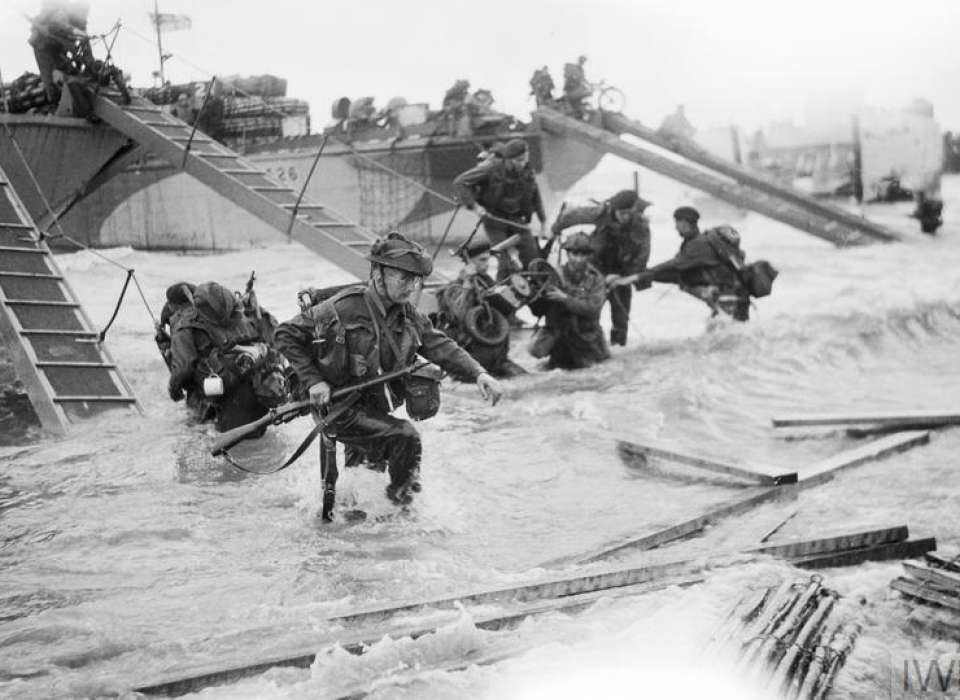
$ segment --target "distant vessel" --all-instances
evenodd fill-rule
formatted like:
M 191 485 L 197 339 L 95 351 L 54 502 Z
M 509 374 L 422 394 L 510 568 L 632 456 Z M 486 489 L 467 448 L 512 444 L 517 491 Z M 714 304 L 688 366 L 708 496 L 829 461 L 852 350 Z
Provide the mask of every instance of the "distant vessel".
M 556 208 L 573 185 L 597 166 L 603 154 L 592 147 L 550 134 L 482 104 L 431 112 L 427 105 L 394 101 L 383 113 L 363 112 L 359 107 L 372 107 L 367 100 L 339 100 L 334 106 L 335 125 L 319 133 L 309 133 L 309 113 L 304 102 L 283 97 L 286 87 L 265 77 L 227 80 L 225 90 L 238 83 L 249 88 L 255 79 L 267 86 L 258 97 L 229 97 L 219 125 L 204 124 L 211 134 L 290 188 L 299 189 L 307 182 L 306 195 L 376 233 L 396 228 L 424 242 L 434 242 L 443 234 L 454 208 L 452 180 L 499 143 L 521 137 L 529 144 L 531 159 L 548 211 Z M 65 210 L 60 223 L 68 235 L 92 246 L 133 246 L 146 249 L 220 250 L 241 248 L 281 240 L 275 230 L 238 208 L 171 164 L 142 151 L 114 157 L 124 140 L 103 127 L 85 122 L 38 115 L 9 115 L 8 119 L 54 210 Z M 205 97 L 203 83 L 144 93 L 176 114 L 176 100 L 188 87 L 191 108 L 199 111 Z M 450 241 L 468 234 L 476 220 L 461 214 L 451 228 Z M 40 222 L 46 205 L 24 192 L 30 210 Z M 95 172 L 100 181 L 71 203 L 78 187 Z

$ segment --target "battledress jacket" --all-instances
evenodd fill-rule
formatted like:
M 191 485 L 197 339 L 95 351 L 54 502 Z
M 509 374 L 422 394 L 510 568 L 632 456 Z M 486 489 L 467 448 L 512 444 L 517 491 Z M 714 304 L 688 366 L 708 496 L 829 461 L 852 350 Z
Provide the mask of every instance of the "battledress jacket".
M 363 381 L 411 365 L 418 353 L 448 371 L 475 381 L 485 370 L 464 350 L 446 335 L 433 327 L 431 321 L 411 304 L 394 305 L 387 311 L 378 293 L 370 285 L 350 288 L 319 304 L 311 307 L 278 327 L 275 336 L 276 345 L 287 358 L 305 389 L 322 381 L 335 388 Z M 390 411 L 382 387 L 372 387 L 361 392 L 363 402 L 385 411 Z M 403 397 L 401 381 L 394 381 L 390 388 L 395 406 Z M 385 332 L 391 332 L 401 356 L 396 357 L 389 341 L 381 336 Z
M 711 232 L 703 232 L 692 238 L 684 241 L 675 257 L 650 268 L 647 272 L 652 274 L 652 280 L 659 282 L 672 283 L 690 287 L 697 286 L 714 285 L 725 291 L 738 292 L 742 285 L 736 274 L 714 246 L 720 245 L 719 241 L 710 242 Z M 742 262 L 743 254 L 736 248 L 736 253 Z
M 557 339 L 552 357 L 559 353 L 569 355 L 574 361 L 566 364 L 588 364 L 608 358 L 610 354 L 599 321 L 601 310 L 607 298 L 603 275 L 594 267 L 588 264 L 581 275 L 577 275 L 567 263 L 561 270 L 561 280 L 562 288 L 568 296 L 564 301 L 551 301 L 547 308 L 546 327 L 556 333 Z
M 209 359 L 214 350 L 226 351 L 237 344 L 265 341 L 262 334 L 253 322 L 238 312 L 234 313 L 228 318 L 217 318 L 198 309 L 190 309 L 174 320 L 171 336 L 170 355 L 171 387 L 191 389 L 202 382 L 203 372 L 199 366 L 201 360 Z M 237 377 L 227 376 L 223 378 L 226 384 L 234 382 Z
M 608 203 L 569 209 L 564 211 L 554 224 L 551 230 L 556 234 L 574 225 L 592 224 L 595 228 L 591 236 L 591 243 L 594 250 L 593 262 L 600 272 L 604 274 L 630 275 L 645 270 L 651 251 L 649 221 L 644 215 L 636 211 L 631 212 L 630 218 L 624 223 L 618 222 Z
M 531 221 L 531 214 L 535 213 L 539 221 L 544 222 L 546 217 L 541 195 L 532 170 L 528 165 L 516 171 L 509 170 L 502 158 L 494 157 L 455 177 L 453 184 L 459 201 L 465 206 L 472 209 L 477 202 L 495 215 L 513 220 Z

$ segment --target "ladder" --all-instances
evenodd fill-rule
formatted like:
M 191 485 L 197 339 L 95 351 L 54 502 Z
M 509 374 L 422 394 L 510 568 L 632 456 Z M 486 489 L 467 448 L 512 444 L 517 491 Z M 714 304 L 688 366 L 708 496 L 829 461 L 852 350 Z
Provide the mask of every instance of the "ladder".
M 783 197 L 781 188 L 772 186 L 765 191 L 744 183 L 733 181 L 729 177 L 716 175 L 658 154 L 648 149 L 626 141 L 610 131 L 567 116 L 551 109 L 542 107 L 533 114 L 544 130 L 574 139 L 605 152 L 613 154 L 696 188 L 724 201 L 759 213 L 840 246 L 863 244 L 872 239 L 890 241 L 899 238 L 895 232 L 874 225 L 868 230 L 861 226 L 854 226 L 835 217 Z
M 677 154 L 691 161 L 734 179 L 738 182 L 791 203 L 802 209 L 833 219 L 860 231 L 865 235 L 883 241 L 892 241 L 900 239 L 898 233 L 844 209 L 819 200 L 796 189 L 780 185 L 731 161 L 715 155 L 691 142 L 669 138 L 650 128 L 619 113 L 603 112 L 603 124 L 606 129 L 617 134 L 629 134 Z
M 374 239 L 374 234 L 320 204 L 303 199 L 298 205 L 299 193 L 285 186 L 239 155 L 146 100 L 134 99 L 130 104 L 122 106 L 98 94 L 95 104 L 95 114 L 112 127 L 135 141 L 142 147 L 178 167 L 229 200 L 282 232 L 290 231 L 290 237 L 363 281 L 368 277 L 370 264 L 364 256 Z
M 45 430 L 59 434 L 67 432 L 71 423 L 106 410 L 120 408 L 142 410 L 128 385 L 95 332 L 93 326 L 64 277 L 4 171 L 0 166 L 0 336 L 11 355 L 15 374 L 24 385 L 33 408 Z

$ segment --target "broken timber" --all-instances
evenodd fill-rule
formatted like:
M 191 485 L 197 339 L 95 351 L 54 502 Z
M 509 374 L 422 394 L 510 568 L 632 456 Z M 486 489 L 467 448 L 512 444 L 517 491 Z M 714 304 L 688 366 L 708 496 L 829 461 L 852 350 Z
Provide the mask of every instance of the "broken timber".
M 930 428 L 960 424 L 960 412 L 942 411 L 915 411 L 902 413 L 887 412 L 845 415 L 839 414 L 796 414 L 771 418 L 773 427 L 815 427 L 861 425 L 886 428 Z
M 764 486 L 780 485 L 794 483 L 798 480 L 796 472 L 788 472 L 780 473 L 767 471 L 755 467 L 745 468 L 720 462 L 703 456 L 680 453 L 659 445 L 641 444 L 619 440 L 617 444 L 619 454 L 624 458 L 637 457 L 653 457 L 734 477 Z
M 929 442 L 929 431 L 909 431 L 881 438 L 866 444 L 843 452 L 813 464 L 798 472 L 800 479 L 799 484 L 802 488 L 828 481 L 839 473 L 873 460 L 882 458 Z
M 301 644 L 300 648 L 255 661 L 238 661 L 226 666 L 186 669 L 172 677 L 156 679 L 135 688 L 135 692 L 152 695 L 177 695 L 192 692 L 207 686 L 232 682 L 261 673 L 277 666 L 307 668 L 312 665 L 321 649 L 335 645 L 353 654 L 362 654 L 369 647 L 389 636 L 394 639 L 409 638 L 415 639 L 433 632 L 440 627 L 455 622 L 462 613 L 448 610 L 444 617 L 427 624 L 396 626 L 392 628 L 365 629 L 350 633 L 340 632 L 322 635 Z M 478 629 L 489 630 L 505 629 L 533 615 L 581 609 L 602 599 L 644 594 L 674 585 L 686 586 L 701 582 L 703 577 L 693 572 L 683 575 L 614 587 L 602 587 L 589 591 L 546 600 L 537 600 L 519 605 L 505 612 L 473 615 L 473 623 Z M 329 622 L 367 620 L 371 619 L 359 614 L 330 618 Z M 401 606 L 379 610 L 373 619 L 379 619 L 384 611 L 388 613 L 405 612 L 412 608 Z M 448 599 L 438 601 L 427 601 L 423 607 L 447 606 Z M 477 595 L 468 595 L 452 600 L 467 601 L 475 600 Z
M 871 460 L 878 459 L 929 442 L 929 433 L 925 431 L 912 431 L 885 437 L 843 452 L 815 463 L 796 473 L 801 477 L 797 483 L 758 489 L 747 496 L 729 501 L 713 508 L 705 514 L 659 530 L 606 545 L 600 551 L 573 558 L 566 557 L 542 564 L 542 566 L 553 566 L 571 561 L 581 564 L 597 561 L 627 550 L 647 550 L 698 532 L 722 519 L 743 513 L 781 495 L 795 496 L 798 490 L 826 482 L 838 474 Z

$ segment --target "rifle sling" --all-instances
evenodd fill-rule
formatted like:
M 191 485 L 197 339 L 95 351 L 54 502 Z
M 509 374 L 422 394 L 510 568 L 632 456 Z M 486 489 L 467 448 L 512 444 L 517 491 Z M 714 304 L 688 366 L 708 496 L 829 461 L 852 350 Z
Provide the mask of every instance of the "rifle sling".
M 316 438 L 327 426 L 331 422 L 337 418 L 356 402 L 360 396 L 359 392 L 354 392 L 333 408 L 319 420 L 296 449 L 281 466 L 266 471 L 254 470 L 244 467 L 230 457 L 228 452 L 224 451 L 224 455 L 233 466 L 248 473 L 260 475 L 267 475 L 277 473 L 297 461 Z

